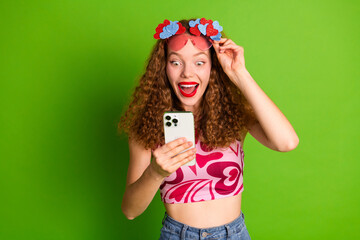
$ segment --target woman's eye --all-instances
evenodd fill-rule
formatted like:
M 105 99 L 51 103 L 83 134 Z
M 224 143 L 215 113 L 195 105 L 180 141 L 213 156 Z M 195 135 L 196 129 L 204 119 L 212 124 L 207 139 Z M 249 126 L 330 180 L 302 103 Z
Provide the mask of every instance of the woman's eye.
M 180 65 L 180 62 L 178 61 L 170 61 L 171 64 L 176 66 Z M 197 64 L 196 65 L 200 66 L 205 64 L 205 62 L 203 61 L 199 61 L 195 63 Z
M 175 65 L 179 65 L 179 62 L 177 61 L 170 61 L 171 64 Z

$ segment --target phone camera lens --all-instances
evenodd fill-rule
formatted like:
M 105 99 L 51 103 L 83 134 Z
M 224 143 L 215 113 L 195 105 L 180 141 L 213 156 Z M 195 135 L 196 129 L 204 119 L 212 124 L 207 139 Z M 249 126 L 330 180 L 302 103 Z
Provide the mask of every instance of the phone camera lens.
M 166 126 L 170 127 L 171 126 L 171 122 L 166 122 Z
M 167 115 L 168 116 L 165 116 L 166 121 L 167 120 L 170 120 L 171 118 L 171 117 Z
M 177 119 L 173 119 L 172 121 L 173 123 L 177 123 L 179 121 Z

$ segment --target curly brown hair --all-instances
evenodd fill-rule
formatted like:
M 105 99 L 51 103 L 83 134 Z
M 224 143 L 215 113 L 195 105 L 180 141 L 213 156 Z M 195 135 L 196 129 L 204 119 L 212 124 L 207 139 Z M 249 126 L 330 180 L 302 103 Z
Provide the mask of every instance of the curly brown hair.
M 154 150 L 157 146 L 165 144 L 163 124 L 163 114 L 167 111 L 185 111 L 170 84 L 166 74 L 167 54 L 167 48 L 165 39 L 159 39 L 154 46 L 149 58 L 145 73 L 141 77 L 132 95 L 131 100 L 125 112 L 121 117 L 117 127 L 120 134 L 123 129 L 127 135 L 141 144 L 146 149 L 150 148 Z M 215 50 L 211 46 L 210 51 L 212 65 L 209 82 L 202 98 L 199 111 L 198 116 L 195 115 L 195 126 L 198 138 L 201 142 L 210 148 L 221 147 L 227 147 L 237 139 L 242 141 L 248 131 L 246 123 L 256 121 L 255 115 L 250 105 L 242 93 L 232 82 L 223 70 L 217 58 Z M 194 19 L 192 19 L 178 21 L 186 28 L 186 32 L 189 33 L 189 21 Z M 227 38 L 223 31 L 222 32 L 222 37 Z

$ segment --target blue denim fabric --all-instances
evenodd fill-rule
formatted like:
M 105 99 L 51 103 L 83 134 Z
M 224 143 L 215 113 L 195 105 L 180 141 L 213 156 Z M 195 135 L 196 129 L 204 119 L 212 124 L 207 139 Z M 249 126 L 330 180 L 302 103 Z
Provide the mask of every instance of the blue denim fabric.
M 160 240 L 216 240 L 249 240 L 251 239 L 246 227 L 244 219 L 245 215 L 241 212 L 240 216 L 233 221 L 227 224 L 221 226 L 208 228 L 199 228 L 191 227 L 187 225 L 177 221 L 172 218 L 165 213 L 163 221 L 163 226 L 161 230 Z

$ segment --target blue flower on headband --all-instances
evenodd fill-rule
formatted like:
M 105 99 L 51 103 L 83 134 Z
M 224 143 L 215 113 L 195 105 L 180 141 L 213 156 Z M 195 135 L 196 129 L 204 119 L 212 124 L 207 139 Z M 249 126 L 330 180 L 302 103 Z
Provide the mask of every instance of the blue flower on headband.
M 199 23 L 198 28 L 201 33 L 205 36 L 206 36 L 206 29 L 208 25 L 208 23 L 204 24 L 206 25 L 200 24 Z
M 159 36 L 160 36 L 161 39 L 165 39 L 170 37 L 176 34 L 176 33 L 179 29 L 178 21 L 173 21 L 175 22 L 170 21 L 170 24 L 166 26 L 163 28 L 163 32 L 161 32 Z
M 223 31 L 223 27 L 219 25 L 219 22 L 218 21 L 214 21 L 212 25 L 213 25 L 213 28 L 218 30 L 219 32 Z
M 214 36 L 210 36 L 211 39 L 216 41 L 220 41 L 221 40 L 221 36 L 222 36 L 220 32 L 218 34 Z
M 195 21 L 191 20 L 189 22 L 189 26 L 191 27 L 195 27 L 196 24 L 200 24 L 200 18 L 196 19 Z

